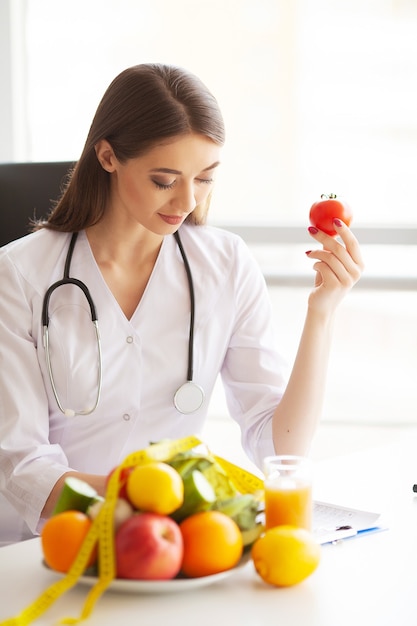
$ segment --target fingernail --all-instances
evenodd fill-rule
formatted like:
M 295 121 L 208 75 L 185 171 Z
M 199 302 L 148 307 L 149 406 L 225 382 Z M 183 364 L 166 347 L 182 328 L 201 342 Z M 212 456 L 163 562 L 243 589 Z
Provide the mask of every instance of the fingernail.
M 341 220 L 338 218 L 334 218 L 333 221 L 334 225 L 338 226 L 336 227 L 341 227 L 343 225 Z
M 304 253 L 307 255 L 307 256 L 311 254 L 312 250 L 309 250 Z
M 313 226 L 310 226 L 308 229 L 308 231 L 312 234 L 317 234 L 319 232 L 317 228 Z

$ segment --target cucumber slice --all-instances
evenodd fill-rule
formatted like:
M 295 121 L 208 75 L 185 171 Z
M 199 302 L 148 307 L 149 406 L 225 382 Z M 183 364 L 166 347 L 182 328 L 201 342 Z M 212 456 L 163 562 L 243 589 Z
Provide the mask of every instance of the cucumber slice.
M 211 484 L 199 470 L 194 470 L 183 479 L 184 487 L 184 502 L 171 516 L 175 521 L 180 522 L 187 517 L 193 514 L 210 508 L 213 503 L 216 499 L 216 494 Z
M 245 548 L 250 546 L 265 532 L 265 528 L 263 524 L 257 523 L 253 528 L 241 531 L 242 535 L 243 544 Z
M 77 510 L 86 513 L 91 503 L 99 498 L 96 490 L 84 481 L 76 477 L 72 476 L 65 479 L 64 485 L 53 512 L 53 515 L 68 510 Z

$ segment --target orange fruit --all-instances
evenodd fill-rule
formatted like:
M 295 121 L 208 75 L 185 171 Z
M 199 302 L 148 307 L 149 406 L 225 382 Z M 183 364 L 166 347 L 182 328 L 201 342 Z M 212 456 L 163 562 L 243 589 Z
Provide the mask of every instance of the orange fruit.
M 282 525 L 267 530 L 252 546 L 251 555 L 256 571 L 263 580 L 269 584 L 281 587 L 286 587 L 298 584 L 314 572 L 320 561 L 320 546 L 309 531 L 302 528 L 288 525 Z
M 41 532 L 41 542 L 44 559 L 47 565 L 54 570 L 65 573 L 70 569 L 90 528 L 92 521 L 86 514 L 75 510 L 68 510 L 50 517 L 45 523 Z M 94 548 L 87 567 L 93 564 L 96 558 L 96 550 Z
M 181 570 L 187 577 L 198 577 L 212 575 L 235 567 L 242 555 L 243 549 L 242 533 L 235 521 L 225 514 L 219 511 L 205 511 L 189 516 L 179 524 L 183 539 L 183 560 Z
M 179 473 L 171 466 L 162 462 L 150 462 L 145 464 L 135 466 L 127 477 L 126 490 L 129 501 L 138 510 L 166 515 L 170 514 L 182 505 L 184 497 L 184 487 L 182 479 Z

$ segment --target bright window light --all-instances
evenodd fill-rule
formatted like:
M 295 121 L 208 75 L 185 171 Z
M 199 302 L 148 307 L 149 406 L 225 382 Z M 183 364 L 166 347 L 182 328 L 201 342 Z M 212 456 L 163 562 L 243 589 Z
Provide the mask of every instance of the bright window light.
M 306 209 L 323 193 L 336 193 L 349 200 L 355 210 L 357 224 L 416 223 L 416 212 L 411 198 L 416 198 L 417 126 L 417 3 L 410 0 L 224 0 L 86 0 L 26 0 L 26 124 L 28 135 L 26 160 L 71 160 L 79 157 L 97 103 L 111 79 L 125 67 L 147 61 L 159 61 L 182 65 L 198 74 L 217 96 L 224 114 L 228 136 L 213 208 L 215 219 L 305 223 Z

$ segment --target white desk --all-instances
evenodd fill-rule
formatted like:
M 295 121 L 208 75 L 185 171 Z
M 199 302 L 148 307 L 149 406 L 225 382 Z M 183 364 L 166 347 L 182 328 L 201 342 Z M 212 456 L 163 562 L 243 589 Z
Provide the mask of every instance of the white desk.
M 228 579 L 210 586 L 182 593 L 146 596 L 107 591 L 99 600 L 85 626 L 112 626 L 116 624 L 156 626 L 215 626 L 229 623 L 244 626 L 356 626 L 417 626 L 417 498 L 413 495 L 412 486 L 417 480 L 417 441 L 413 439 L 405 443 L 326 461 L 315 467 L 315 498 L 353 507 L 381 511 L 390 530 L 348 540 L 340 544 L 323 546 L 321 564 L 312 576 L 299 585 L 284 590 L 268 586 L 256 575 L 251 562 Z M 39 539 L 0 548 L 0 620 L 16 615 L 57 578 L 41 567 L 41 552 Z M 60 618 L 79 615 L 88 588 L 79 585 L 61 597 L 36 623 L 42 626 L 56 624 Z

